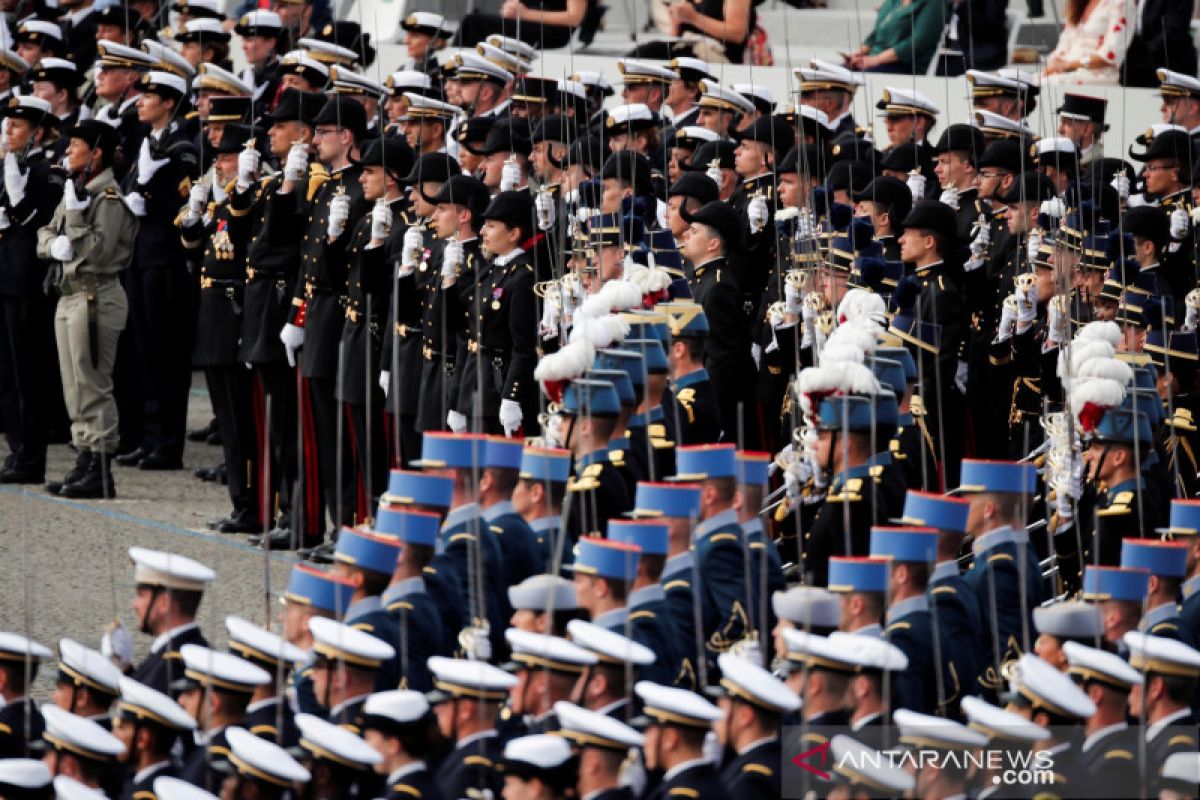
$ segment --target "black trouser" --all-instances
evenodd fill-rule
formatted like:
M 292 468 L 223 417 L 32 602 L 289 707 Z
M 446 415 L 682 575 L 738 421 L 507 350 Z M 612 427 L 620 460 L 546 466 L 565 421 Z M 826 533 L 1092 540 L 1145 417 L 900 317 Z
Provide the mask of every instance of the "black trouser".
M 253 392 L 253 374 L 240 363 L 235 365 L 205 367 L 205 372 L 212 406 L 221 436 L 227 475 L 227 485 L 233 509 L 232 517 L 254 521 L 260 524 L 261 486 L 258 455 L 261 445 L 256 428 Z
M 353 448 L 358 490 L 356 494 L 358 502 L 356 521 L 360 522 L 367 517 L 373 517 L 376 499 L 385 491 L 387 483 L 387 450 L 382 423 L 382 392 L 376 387 L 371 396 L 370 421 L 369 432 L 367 422 L 368 409 L 364 404 L 345 403 L 350 425 L 348 432 L 349 442 Z
M 494 34 L 499 34 L 512 38 L 516 38 L 539 49 L 554 49 L 567 47 L 570 41 L 573 29 L 563 26 L 544 25 L 527 22 L 523 22 L 518 26 L 516 19 L 507 19 L 495 14 L 479 12 L 471 12 L 461 20 L 456 38 L 456 45 L 472 47 Z
M 59 384 L 53 322 L 53 303 L 41 294 L 25 297 L 0 296 L 0 427 L 4 432 L 10 452 L 10 466 L 36 474 L 44 473 L 50 417 L 52 411 L 61 404 L 62 392 Z
M 194 302 L 188 275 L 182 266 L 128 271 L 126 286 L 129 302 L 129 319 L 128 330 L 137 349 L 139 373 L 143 395 L 144 433 L 141 445 L 170 459 L 181 459 L 185 441 L 187 405 L 191 379 L 192 329 L 194 325 Z
M 278 507 L 278 524 L 282 527 L 290 527 L 292 497 L 297 477 L 297 386 L 295 370 L 284 363 L 278 364 L 254 364 L 254 376 L 262 390 L 264 406 L 263 414 L 269 438 L 270 463 L 268 477 L 273 508 Z M 321 528 L 316 524 L 307 526 L 310 534 L 320 533 Z
M 352 525 L 356 508 L 354 470 L 350 440 L 345 417 L 339 422 L 339 415 L 343 414 L 343 404 L 335 398 L 335 380 L 326 378 L 310 378 L 308 381 L 320 492 L 320 497 L 334 522 L 336 531 L 342 525 Z M 339 423 L 342 431 L 340 452 L 338 446 L 338 435 Z

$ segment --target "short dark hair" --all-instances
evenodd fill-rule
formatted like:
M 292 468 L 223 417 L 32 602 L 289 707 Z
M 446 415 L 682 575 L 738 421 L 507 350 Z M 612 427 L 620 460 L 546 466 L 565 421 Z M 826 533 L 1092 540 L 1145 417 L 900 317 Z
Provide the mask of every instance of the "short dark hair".
M 497 485 L 498 490 L 506 495 L 510 495 L 517 485 L 519 481 L 519 470 L 510 468 L 492 467 L 486 467 L 485 470 L 492 478 Z
M 679 343 L 683 343 L 686 347 L 690 361 L 701 363 L 705 360 L 705 345 L 706 339 L 703 337 L 677 337 L 672 340 L 672 344 Z

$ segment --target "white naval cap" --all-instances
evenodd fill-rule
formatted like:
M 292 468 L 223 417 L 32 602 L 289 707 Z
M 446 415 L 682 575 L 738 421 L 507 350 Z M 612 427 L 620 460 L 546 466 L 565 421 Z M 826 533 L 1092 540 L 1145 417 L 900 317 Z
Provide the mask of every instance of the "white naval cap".
M 538 58 L 539 52 L 535 47 L 521 40 L 497 34 L 493 34 L 484 39 L 486 43 L 503 51 L 530 62 Z
M 215 572 L 208 567 L 190 558 L 172 553 L 135 546 L 129 549 L 128 554 L 135 566 L 134 581 L 138 584 L 187 591 L 203 591 L 216 577 Z
M 566 701 L 557 701 L 554 705 L 554 711 L 561 727 L 557 734 L 582 747 L 590 746 L 623 752 L 631 748 L 642 747 L 645 737 L 635 729 L 616 718 L 606 714 L 586 709 L 576 704 Z
M 1177 72 L 1160 67 L 1156 72 L 1160 85 L 1160 93 L 1165 98 L 1190 97 L 1200 99 L 1200 80 L 1191 75 Z
M 935 117 L 940 113 L 940 109 L 927 97 L 922 92 L 894 87 L 887 87 L 882 91 L 880 99 L 876 103 L 876 108 L 882 111 L 884 115 L 923 115 Z
M 575 644 L 595 654 L 599 662 L 622 665 L 626 663 L 631 663 L 636 666 L 643 666 L 653 663 L 657 658 L 656 654 L 647 647 L 623 635 L 585 620 L 573 620 L 568 623 L 567 631 Z
M 551 734 L 534 734 L 513 739 L 506 744 L 503 753 L 506 769 L 511 774 L 515 770 L 518 775 L 522 773 L 535 773 L 543 770 L 552 771 L 562 767 L 571 759 L 571 747 L 563 737 Z
M 711 142 L 720 140 L 721 136 L 716 132 L 704 127 L 692 125 L 693 126 L 685 126 L 676 130 L 675 135 L 676 141 L 683 140 L 690 141 L 693 147 L 700 142 Z
M 899 743 L 941 750 L 963 750 L 984 746 L 988 740 L 987 736 L 960 723 L 944 718 L 915 712 L 908 709 L 897 709 L 893 715 L 893 721 L 900 731 Z
M 46 20 L 34 19 L 25 19 L 18 24 L 16 35 L 17 40 L 25 39 L 27 34 L 36 34 L 49 37 L 61 42 L 63 38 L 62 28 L 57 24 Z
M 221 20 L 209 17 L 202 17 L 188 20 L 184 25 L 183 33 L 209 33 L 221 35 L 225 33 L 224 26 Z M 188 4 L 194 6 L 198 3 L 192 2 Z
M 915 778 L 901 768 L 890 766 L 888 759 L 880 756 L 879 752 L 848 735 L 840 734 L 833 737 L 830 743 L 833 756 L 833 770 L 853 785 L 860 785 L 888 796 L 903 796 L 915 786 Z
M 58 667 L 61 679 L 79 686 L 85 686 L 112 695 L 119 694 L 122 674 L 112 662 L 102 654 L 68 638 L 64 638 L 59 641 L 59 658 Z
M 509 627 L 505 632 L 505 637 L 512 651 L 512 658 L 519 666 L 527 668 L 544 668 L 559 672 L 582 673 L 587 667 L 597 663 L 598 657 L 592 652 L 563 638 Z
M 1035 134 L 1032 128 L 1022 120 L 1018 121 L 983 109 L 976 109 L 974 113 L 976 127 L 987 134 L 1014 137 L 1026 137 L 1033 138 Z
M 801 104 L 794 107 L 794 112 L 801 117 L 811 120 L 819 124 L 826 129 L 830 129 L 830 123 L 828 115 L 816 107 L 806 104 Z M 869 136 L 863 137 L 869 139 Z
M 800 698 L 788 686 L 758 665 L 743 657 L 726 652 L 718 656 L 718 665 L 722 674 L 720 685 L 725 692 L 771 713 L 784 714 L 797 710 L 800 705 Z
M 1094 639 L 1104 634 L 1100 608 L 1095 604 L 1077 600 L 1071 600 L 1033 609 L 1033 619 L 1036 632 L 1061 638 L 1078 639 Z
M 315 59 L 327 64 L 336 64 L 349 65 L 355 63 L 359 59 L 359 54 L 353 50 L 328 41 L 306 37 L 298 40 L 297 45 Z
M 401 28 L 407 31 L 418 31 L 442 38 L 449 38 L 450 31 L 446 24 L 446 18 L 441 14 L 425 11 L 413 11 L 408 14 L 400 24 Z
M 17 633 L 9 632 L 0 632 L 0 660 L 25 662 L 26 659 L 37 662 L 48 659 L 53 655 L 50 649 Z
M 310 617 L 309 628 L 313 638 L 313 652 L 329 660 L 341 660 L 355 666 L 367 668 L 378 668 L 383 662 L 394 658 L 395 650 L 390 644 L 361 630 L 325 617 Z
M 14 789 L 18 791 L 29 791 L 43 789 L 51 783 L 52 777 L 49 769 L 42 760 L 25 758 L 0 759 L 0 795 L 4 794 L 6 789 Z
M 842 66 L 816 59 L 812 59 L 807 67 L 800 67 L 793 70 L 793 74 L 800 83 L 800 93 L 824 90 L 841 90 L 852 92 L 859 86 L 864 84 L 865 80 L 861 73 L 856 73 Z
M 427 661 L 427 666 L 432 673 L 435 690 L 428 698 L 431 703 L 441 702 L 452 697 L 466 697 L 498 702 L 505 700 L 509 690 L 519 682 L 516 677 L 493 665 L 480 661 L 432 656 Z
M 395 93 L 400 94 L 410 90 L 427 91 L 432 88 L 432 80 L 428 74 L 415 70 L 399 70 L 390 74 L 384 84 Z
M 311 57 L 304 50 L 292 50 L 280 58 L 280 62 L 286 69 L 285 71 L 301 73 L 305 70 L 315 72 L 327 81 L 329 73 L 329 66 Z
M 748 114 L 756 111 L 754 103 L 736 91 L 722 86 L 718 82 L 705 80 L 700 82 L 700 87 L 702 94 L 698 104 L 702 108 L 708 107 L 736 113 Z
M 430 706 L 425 694 L 415 691 L 398 689 L 374 693 L 369 696 L 362 707 L 365 717 L 364 728 L 383 729 L 390 729 L 407 726 L 422 720 L 430 713 Z
M 386 86 L 361 73 L 353 71 L 344 65 L 334 65 L 330 67 L 329 76 L 332 86 L 332 90 L 336 93 L 366 95 L 372 96 L 378 99 L 388 96 L 390 93 Z
M 485 41 L 477 44 L 475 49 L 477 53 L 490 62 L 514 74 L 524 74 L 529 72 L 532 67 L 531 61 L 520 57 L 508 51 L 490 44 Z
M 609 110 L 606 122 L 606 127 L 633 125 L 638 123 L 653 124 L 656 117 L 647 104 L 636 103 L 616 106 Z
M 93 761 L 104 762 L 112 760 L 125 752 L 126 747 L 119 739 L 92 720 L 77 715 L 50 704 L 45 704 L 41 709 L 45 724 L 44 739 L 53 747 Z
M 857 666 L 851 653 L 844 647 L 840 648 L 827 637 L 794 629 L 784 629 L 782 633 L 784 641 L 787 660 L 811 667 L 823 668 L 841 672 L 853 673 L 857 671 Z
M 198 74 L 194 79 L 191 87 L 195 90 L 213 90 L 237 96 L 251 96 L 254 88 L 240 78 L 229 71 L 209 62 L 205 62 L 199 65 Z
M 1071 153 L 1076 153 L 1077 149 L 1075 144 L 1071 139 L 1064 137 L 1046 137 L 1039 140 L 1035 143 L 1035 151 L 1037 155 L 1041 155 L 1054 152 Z
M 1001 70 L 993 72 L 972 69 L 968 69 L 965 74 L 970 85 L 972 98 L 980 98 L 996 96 L 1008 96 L 1021 94 L 1037 88 L 1036 77 L 1029 73 L 1018 70 Z
M 23 73 L 28 70 L 30 65 L 13 50 L 6 47 L 0 47 L 0 68 L 4 68 L 19 73 Z
M 252 662 L 275 665 L 282 661 L 289 665 L 299 663 L 307 657 L 304 651 L 288 642 L 278 635 L 239 616 L 231 615 L 226 617 L 225 624 L 228 635 L 228 648 L 240 657 Z
M 1130 651 L 1130 665 L 1136 669 L 1143 671 L 1150 671 L 1164 675 L 1184 676 L 1193 678 L 1200 674 L 1200 652 L 1180 641 L 1151 635 L 1135 631 L 1129 631 L 1124 636 L 1124 641 Z
M 1200 752 L 1176 752 L 1167 757 L 1160 771 L 1159 789 L 1177 792 L 1180 796 L 1189 797 L 1197 796 L 1200 783 Z
M 214 689 L 237 693 L 252 694 L 257 687 L 271 683 L 272 679 L 271 675 L 261 668 L 237 656 L 194 644 L 185 644 L 180 649 L 180 654 L 184 662 L 185 678 L 202 686 L 209 686 Z
M 299 743 L 303 749 L 315 758 L 335 763 L 356 770 L 366 770 L 382 761 L 382 755 L 362 738 L 349 730 L 313 715 L 305 713 L 297 713 L 294 718 L 300 735 Z
M 578 70 L 570 76 L 570 79 L 578 82 L 588 88 L 594 88 L 599 90 L 607 96 L 613 94 L 612 87 L 602 72 L 594 70 Z
M 158 66 L 158 60 L 144 51 L 110 40 L 98 40 L 97 47 L 98 65 L 100 69 L 111 68 L 140 69 L 152 69 Z
M 142 48 L 147 54 L 158 62 L 157 67 L 189 80 L 196 74 L 196 68 L 173 49 L 156 41 L 148 39 L 142 42 Z
M 774 109 L 775 101 L 774 96 L 769 88 L 751 83 L 734 83 L 731 87 L 734 91 L 750 101 L 760 112 L 767 113 Z
M 910 660 L 904 652 L 884 638 L 844 632 L 834 631 L 828 637 L 829 644 L 836 649 L 845 649 L 845 658 L 861 670 L 898 672 L 907 669 Z
M 154 794 L 160 800 L 218 800 L 217 796 L 199 787 L 178 778 L 164 775 L 155 779 L 153 783 Z
M 509 587 L 507 591 L 510 605 L 515 609 L 543 612 L 550 608 L 557 610 L 573 610 L 579 608 L 572 581 L 556 575 L 541 574 L 532 576 L 513 586 Z
M 490 77 L 502 83 L 507 83 L 513 80 L 514 76 L 511 71 L 473 52 L 462 52 L 454 57 L 451 63 L 454 68 L 454 74 L 457 79 L 465 76 Z
M 960 702 L 961 710 L 966 717 L 970 728 L 982 732 L 992 739 L 1031 743 L 1048 739 L 1051 733 L 1045 728 L 1035 724 L 1019 714 L 1000 708 L 974 696 L 965 696 Z
M 587 101 L 587 87 L 581 82 L 571 79 L 565 79 L 558 82 L 557 88 L 559 93 L 569 95 L 583 101 Z
M 706 62 L 698 58 L 687 56 L 681 56 L 672 59 L 669 63 L 669 67 L 679 78 L 689 81 L 696 81 L 704 79 L 711 80 L 718 79 L 712 72 L 710 65 Z
M 668 84 L 678 77 L 675 72 L 667 68 L 634 59 L 625 58 L 617 60 L 617 67 L 622 76 L 622 82 L 627 85 L 650 83 L 657 83 Z
M 413 92 L 405 92 L 404 96 L 408 103 L 404 118 L 406 119 L 425 118 L 447 120 L 453 119 L 462 113 L 460 108 L 451 104 Z
M 121 715 L 135 718 L 139 720 L 147 720 L 177 731 L 194 730 L 197 726 L 195 719 L 176 702 L 166 695 L 127 676 L 120 676 L 120 695 L 117 710 Z
M 1087 680 L 1095 680 L 1126 691 L 1135 685 L 1143 685 L 1143 676 L 1119 655 L 1071 641 L 1063 643 L 1062 649 L 1068 661 L 1068 674 Z
M 1059 716 L 1081 719 L 1086 719 L 1096 712 L 1095 704 L 1074 682 L 1069 676 L 1034 654 L 1027 653 L 1011 666 L 1008 677 L 1012 688 L 1036 709 L 1041 708 Z
M 102 790 L 90 787 L 67 775 L 59 775 L 54 778 L 53 784 L 56 797 L 60 800 L 107 800 L 107 796 Z
M 176 73 L 160 70 L 152 70 L 142 75 L 137 84 L 144 92 L 157 93 L 164 89 L 171 94 L 181 97 L 187 94 L 188 86 L 187 81 Z
M 799 586 L 785 591 L 776 591 L 772 596 L 772 605 L 777 618 L 786 620 L 801 629 L 814 627 L 835 629 L 840 625 L 841 617 L 840 601 L 836 595 L 823 588 L 808 586 Z
M 712 724 L 723 717 L 721 710 L 698 694 L 684 689 L 664 686 L 653 682 L 642 680 L 635 684 L 635 691 L 642 701 L 645 714 L 657 723 L 708 729 Z
M 229 746 L 229 760 L 239 774 L 278 786 L 289 787 L 294 783 L 308 782 L 311 774 L 285 750 L 273 742 L 255 735 L 240 727 L 225 728 L 226 739 Z

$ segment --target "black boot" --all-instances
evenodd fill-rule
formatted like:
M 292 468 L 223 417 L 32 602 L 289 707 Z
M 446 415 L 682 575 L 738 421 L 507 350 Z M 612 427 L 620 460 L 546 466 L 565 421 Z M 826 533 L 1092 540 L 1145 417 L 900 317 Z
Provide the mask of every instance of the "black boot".
M 98 454 L 91 459 L 87 470 L 78 480 L 64 485 L 59 492 L 59 496 L 78 499 L 88 499 L 111 498 L 115 497 L 115 488 L 111 469 L 112 465 L 112 455 L 106 454 L 102 456 Z
M 51 481 L 45 484 L 47 491 L 52 494 L 58 494 L 65 485 L 79 480 L 87 470 L 94 455 L 91 451 L 85 450 L 80 450 L 77 455 L 77 459 L 75 465 L 64 477 L 61 481 Z

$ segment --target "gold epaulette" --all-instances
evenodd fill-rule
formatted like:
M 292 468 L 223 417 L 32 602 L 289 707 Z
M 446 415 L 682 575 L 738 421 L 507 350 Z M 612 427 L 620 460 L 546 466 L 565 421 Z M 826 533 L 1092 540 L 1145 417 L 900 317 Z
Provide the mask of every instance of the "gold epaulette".
M 308 185 L 306 195 L 306 199 L 311 202 L 316 193 L 323 184 L 328 181 L 331 177 L 325 167 L 318 162 L 310 163 Z

